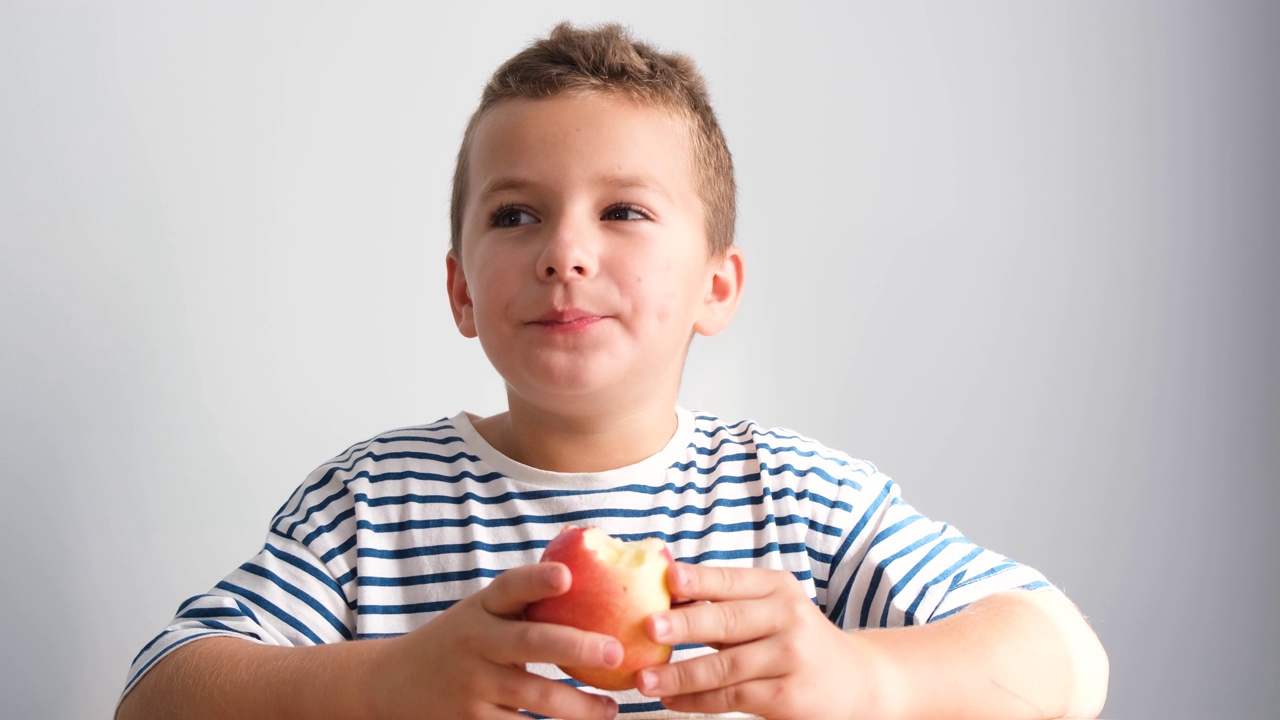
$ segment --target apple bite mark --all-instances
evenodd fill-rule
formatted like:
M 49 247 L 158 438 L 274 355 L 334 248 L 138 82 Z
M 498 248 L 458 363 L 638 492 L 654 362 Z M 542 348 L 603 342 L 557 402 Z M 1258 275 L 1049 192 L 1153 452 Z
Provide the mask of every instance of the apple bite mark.
M 528 620 L 561 624 L 614 636 L 621 644 L 625 653 L 621 664 L 614 668 L 560 667 L 567 675 L 588 685 L 605 690 L 622 690 L 635 688 L 635 672 L 670 660 L 672 647 L 655 643 L 644 634 L 643 624 L 648 615 L 670 609 L 671 599 L 666 579 L 672 557 L 662 541 L 655 538 L 626 543 L 598 529 L 567 526 L 545 547 L 541 562 L 562 562 L 572 573 L 572 585 L 565 594 L 537 601 L 526 609 L 525 616 Z

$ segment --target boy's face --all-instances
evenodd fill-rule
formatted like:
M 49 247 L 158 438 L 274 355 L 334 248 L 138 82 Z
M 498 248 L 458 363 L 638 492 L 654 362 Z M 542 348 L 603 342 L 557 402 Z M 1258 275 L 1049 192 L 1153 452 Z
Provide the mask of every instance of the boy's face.
M 470 152 L 469 178 L 462 224 L 461 263 L 451 255 L 447 260 L 450 299 L 460 332 L 478 338 L 490 360 L 520 400 L 548 410 L 571 412 L 674 400 L 688 344 L 694 332 L 713 334 L 728 324 L 739 297 L 742 275 L 741 253 L 735 246 L 722 258 L 709 258 L 702 203 L 693 184 L 691 151 L 685 126 L 672 114 L 609 94 L 503 101 L 488 111 L 477 126 Z

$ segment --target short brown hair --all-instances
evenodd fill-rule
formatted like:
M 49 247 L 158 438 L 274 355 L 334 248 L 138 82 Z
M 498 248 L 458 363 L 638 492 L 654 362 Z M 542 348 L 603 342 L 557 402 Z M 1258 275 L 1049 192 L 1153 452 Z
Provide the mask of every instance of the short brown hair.
M 517 98 L 544 99 L 567 93 L 618 93 L 635 101 L 675 113 L 686 121 L 690 130 L 694 169 L 694 184 L 705 208 L 709 255 L 719 256 L 733 244 L 736 215 L 736 191 L 731 153 L 712 109 L 704 80 L 692 60 L 683 55 L 659 52 L 650 45 L 632 39 L 627 30 L 617 23 L 582 29 L 560 22 L 545 39 L 538 40 L 497 68 L 483 91 L 480 104 L 469 120 L 457 158 L 451 201 L 451 252 L 460 260 L 462 220 L 468 180 L 469 152 L 479 120 L 500 101 Z

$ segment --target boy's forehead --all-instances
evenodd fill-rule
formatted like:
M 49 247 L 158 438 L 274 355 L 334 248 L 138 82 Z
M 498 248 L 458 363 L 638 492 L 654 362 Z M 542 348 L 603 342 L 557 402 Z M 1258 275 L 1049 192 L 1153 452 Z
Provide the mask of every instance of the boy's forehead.
M 672 111 L 635 101 L 616 93 L 559 95 L 548 99 L 507 99 L 495 104 L 481 117 L 471 138 L 469 195 L 478 198 L 503 190 L 519 189 L 538 180 L 537 173 L 551 171 L 557 176 L 589 174 L 594 182 L 620 189 L 660 186 L 670 194 L 678 189 L 669 187 L 677 174 L 690 182 L 691 156 L 688 123 Z

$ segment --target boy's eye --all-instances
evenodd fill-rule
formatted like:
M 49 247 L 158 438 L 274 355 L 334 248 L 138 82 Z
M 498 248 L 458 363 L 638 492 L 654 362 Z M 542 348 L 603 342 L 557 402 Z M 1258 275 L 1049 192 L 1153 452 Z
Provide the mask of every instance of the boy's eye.
M 514 227 L 534 223 L 538 221 L 532 214 L 522 209 L 515 207 L 504 207 L 498 209 L 491 217 L 491 223 L 497 227 Z
M 634 207 L 626 205 L 619 205 L 608 208 L 602 216 L 602 220 L 611 221 L 632 221 L 649 219 L 647 214 Z

